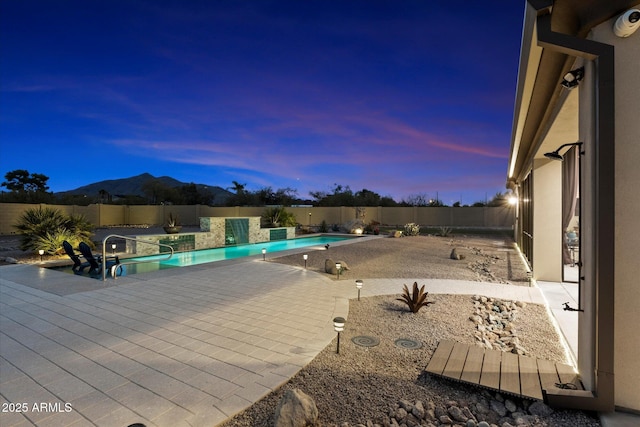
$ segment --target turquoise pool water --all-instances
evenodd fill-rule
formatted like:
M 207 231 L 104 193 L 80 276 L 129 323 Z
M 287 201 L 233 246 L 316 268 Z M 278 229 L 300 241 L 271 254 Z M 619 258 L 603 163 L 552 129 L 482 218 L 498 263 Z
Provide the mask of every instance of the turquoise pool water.
M 263 247 L 270 254 L 277 252 L 293 249 L 316 246 L 322 248 L 327 244 L 358 237 L 329 236 L 315 236 L 259 243 L 224 247 L 184 252 L 176 252 L 171 259 L 166 260 L 168 254 L 164 254 L 149 256 L 120 259 L 125 266 L 126 271 L 125 275 L 136 274 L 171 268 L 188 266 L 225 260 L 234 259 L 261 254 Z M 142 262 L 144 263 L 126 264 L 130 262 Z

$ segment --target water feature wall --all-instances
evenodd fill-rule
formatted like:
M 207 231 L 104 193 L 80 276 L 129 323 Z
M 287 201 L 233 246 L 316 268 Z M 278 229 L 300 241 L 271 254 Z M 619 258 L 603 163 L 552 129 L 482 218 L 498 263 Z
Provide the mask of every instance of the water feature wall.
M 197 250 L 241 244 L 267 242 L 273 240 L 291 239 L 295 237 L 295 227 L 260 228 L 260 217 L 229 218 L 225 217 L 200 217 L 200 232 L 181 233 L 170 235 L 165 234 L 132 236 L 140 239 L 155 242 L 164 243 L 168 240 L 175 241 L 175 250 L 186 250 L 184 243 L 188 241 L 189 249 Z M 159 252 L 158 246 L 141 242 L 127 241 L 127 252 L 139 255 L 153 255 Z

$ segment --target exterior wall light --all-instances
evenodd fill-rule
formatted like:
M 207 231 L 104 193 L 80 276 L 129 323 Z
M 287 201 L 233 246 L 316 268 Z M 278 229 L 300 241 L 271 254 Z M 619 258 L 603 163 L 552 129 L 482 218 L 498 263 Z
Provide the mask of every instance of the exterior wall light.
M 560 150 L 566 147 L 573 146 L 577 146 L 581 147 L 583 143 L 581 142 L 576 142 L 574 143 L 569 143 L 561 145 L 559 148 L 552 152 L 546 153 L 545 152 L 544 156 L 552 160 L 557 160 L 562 161 L 564 160 L 564 156 L 559 154 Z M 583 154 L 585 153 L 581 151 L 579 154 Z
M 517 204 L 518 200 L 516 197 L 513 196 L 508 198 L 508 202 L 510 205 L 514 205 Z
M 583 79 L 584 75 L 584 66 L 579 68 L 571 71 L 564 75 L 561 85 L 568 89 L 572 89 L 578 86 L 579 82 Z
M 334 329 L 337 333 L 337 348 L 336 353 L 339 354 L 340 350 L 340 332 L 344 331 L 345 321 L 346 320 L 342 317 L 337 317 L 333 319 L 333 323 Z
M 358 290 L 358 301 L 360 301 L 360 293 L 363 286 L 363 281 L 360 279 L 359 279 L 355 281 L 357 290 Z

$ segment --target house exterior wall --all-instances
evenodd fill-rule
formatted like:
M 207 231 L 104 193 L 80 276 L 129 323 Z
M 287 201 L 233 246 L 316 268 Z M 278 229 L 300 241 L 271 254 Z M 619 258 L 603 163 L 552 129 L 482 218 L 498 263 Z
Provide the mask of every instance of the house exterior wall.
M 533 244 L 533 257 L 535 264 L 533 271 L 533 279 L 543 281 L 562 282 L 562 220 L 561 216 L 562 208 L 562 162 L 545 159 L 539 159 L 534 161 L 533 167 L 534 171 L 533 176 L 534 181 L 533 222 L 534 235 Z
M 616 406 L 640 411 L 640 392 L 638 388 L 640 381 L 640 335 L 637 330 L 640 323 L 640 271 L 636 260 L 640 242 L 640 221 L 638 217 L 640 210 L 640 108 L 640 80 L 637 73 L 640 68 L 640 31 L 627 38 L 616 37 L 611 31 L 615 18 L 594 28 L 590 37 L 594 40 L 615 46 L 615 132 L 616 136 L 615 169 L 615 288 L 615 346 L 614 350 L 615 384 L 615 400 Z

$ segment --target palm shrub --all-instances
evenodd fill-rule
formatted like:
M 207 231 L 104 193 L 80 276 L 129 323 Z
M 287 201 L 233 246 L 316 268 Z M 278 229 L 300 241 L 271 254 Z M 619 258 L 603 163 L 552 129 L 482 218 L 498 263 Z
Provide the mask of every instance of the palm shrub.
M 83 215 L 67 215 L 59 210 L 47 207 L 37 207 L 39 208 L 29 209 L 23 213 L 14 226 L 22 235 L 20 248 L 26 251 L 43 249 L 48 254 L 62 253 L 62 243 L 65 239 L 75 247 L 82 241 L 90 242 L 90 238 L 92 233 L 92 226 Z
M 295 227 L 297 223 L 294 213 L 289 212 L 283 207 L 272 207 L 265 210 L 262 216 L 265 221 L 270 224 L 274 226 L 276 225 L 284 227 Z
M 425 284 L 419 289 L 417 282 L 414 282 L 413 287 L 413 292 L 411 293 L 405 283 L 403 293 L 400 298 L 396 300 L 406 303 L 409 309 L 413 313 L 417 313 L 422 307 L 426 307 L 431 304 L 433 304 L 433 301 L 427 301 L 428 292 L 424 292 Z

